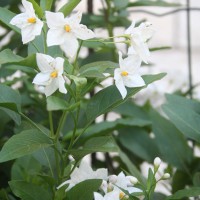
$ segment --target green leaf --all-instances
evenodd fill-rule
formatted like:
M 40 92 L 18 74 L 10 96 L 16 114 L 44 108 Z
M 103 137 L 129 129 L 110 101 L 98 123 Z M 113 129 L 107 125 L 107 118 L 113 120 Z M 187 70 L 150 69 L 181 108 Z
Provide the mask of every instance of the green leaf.
M 30 129 L 32 130 L 27 130 L 20 133 L 11 137 L 4 145 L 0 153 L 0 163 L 3 162 L 4 162 L 21 157 L 25 155 L 30 154 L 37 150 L 41 148 L 47 147 L 52 145 L 52 142 L 47 135 L 44 134 L 35 129 Z
M 143 1 L 138 1 L 129 3 L 128 7 L 143 6 L 153 6 L 170 7 L 181 6 L 181 4 L 175 3 L 171 3 L 164 1 L 159 0 L 155 1 L 147 0 L 141 0 Z
M 12 12 L 5 8 L 0 7 L 0 21 L 15 31 L 19 33 L 20 33 L 20 31 L 17 27 L 10 24 L 11 19 L 16 16 L 16 14 Z
M 38 185 L 24 181 L 20 181 L 16 180 L 17 181 L 10 181 L 9 184 L 14 194 L 18 197 L 23 200 L 37 200 L 43 198 L 41 199 L 48 200 L 52 200 L 52 196 L 51 196 L 49 191 L 44 189 L 44 188 Z
M 53 1 L 54 0 L 40 0 L 40 7 L 44 10 L 42 11 L 46 11 L 51 10 L 52 5 Z
M 127 7 L 127 6 L 129 2 L 129 0 L 122 0 L 124 1 L 120 0 L 114 0 L 114 4 L 117 9 L 121 9 Z
M 187 137 L 192 139 L 198 142 L 200 142 L 200 103 L 181 97 L 173 95 L 174 96 L 167 95 L 167 101 L 169 102 L 162 107 L 164 111 L 167 115 L 172 123 Z
M 37 14 L 39 18 L 42 18 L 44 14 L 42 9 L 41 8 L 36 2 L 35 0 L 27 0 L 32 3 L 34 9 L 36 14 Z
M 109 61 L 97 61 L 99 62 L 95 62 L 88 64 L 87 64 L 81 67 L 79 72 L 81 76 L 86 77 L 95 77 L 102 78 L 106 77 L 101 73 L 103 73 L 108 69 L 114 69 L 120 66 L 119 65 L 119 64 Z
M 48 111 L 63 110 L 67 110 L 69 108 L 69 104 L 64 100 L 58 97 L 53 96 L 49 96 L 47 99 L 47 109 Z
M 80 2 L 82 0 L 69 0 L 68 3 L 63 6 L 59 11 L 60 12 L 62 12 L 65 16 L 69 15 Z
M 92 200 L 94 199 L 94 195 L 93 193 L 98 191 L 98 188 L 99 190 L 101 183 L 102 185 L 102 180 L 96 180 L 90 179 L 92 180 L 87 180 L 79 183 L 70 190 L 67 193 L 67 200 Z
M 1 95 L 0 96 L 0 109 L 4 111 L 7 115 L 9 115 L 11 119 L 12 119 L 19 125 L 21 122 L 21 118 L 18 112 L 20 109 L 21 102 L 21 98 L 19 94 L 19 93 L 7 86 L 3 84 L 0 84 L 0 94 L 3 94 Z
M 95 137 L 88 140 L 81 149 L 73 149 L 69 151 L 68 150 L 69 154 L 73 155 L 73 156 L 75 160 L 79 160 L 86 155 L 91 153 L 98 152 L 117 152 L 118 150 L 118 148 L 112 136 L 105 136 L 103 137 Z
M 114 86 L 110 86 L 102 90 L 93 96 L 90 100 L 87 106 L 87 118 L 88 122 L 90 122 L 100 115 L 105 113 L 120 105 L 121 104 L 130 97 L 137 93 L 138 92 L 145 87 L 131 88 L 127 88 L 127 95 L 125 99 L 123 100 L 119 92 L 116 87 L 116 86 L 112 85 Z M 146 86 L 151 83 L 162 78 L 167 74 L 163 73 L 160 73 L 162 74 L 153 75 L 149 75 L 143 76 L 143 78 L 146 84 Z
M 23 58 L 15 54 L 9 49 L 6 49 L 0 52 L 0 65 L 7 63 L 19 62 L 19 61 L 23 60 Z
M 168 163 L 173 165 L 182 170 L 187 171 L 188 169 L 188 165 L 191 161 L 192 157 L 192 152 L 187 143 L 187 141 L 183 135 L 179 132 L 173 124 L 172 124 L 166 119 L 153 110 L 150 111 L 150 116 L 152 120 L 152 124 L 153 132 L 155 135 L 155 140 L 158 147 L 162 156 L 161 157 Z
M 193 181 L 194 186 L 196 186 L 200 187 L 200 172 L 198 172 L 194 174 Z
M 72 111 L 73 110 L 80 105 L 80 102 L 75 103 L 70 105 L 69 103 L 62 99 L 58 97 L 52 96 L 51 96 L 47 98 L 47 110 L 49 111 L 64 110 Z
M 176 193 L 166 198 L 166 200 L 175 200 L 182 199 L 186 197 L 198 197 L 200 194 L 200 187 L 194 187 L 190 188 L 177 191 Z
M 147 190 L 150 197 L 151 197 L 151 196 L 154 192 L 156 185 L 156 180 L 153 172 L 151 168 L 150 167 L 148 173 L 147 186 Z
M 134 154 L 143 159 L 149 162 L 152 162 L 156 156 L 159 156 L 159 150 L 154 139 L 151 138 L 146 130 L 138 127 L 127 127 L 125 128 L 120 130 L 119 133 L 119 137 L 118 137 L 120 142 L 123 146 L 123 147 L 127 149 Z

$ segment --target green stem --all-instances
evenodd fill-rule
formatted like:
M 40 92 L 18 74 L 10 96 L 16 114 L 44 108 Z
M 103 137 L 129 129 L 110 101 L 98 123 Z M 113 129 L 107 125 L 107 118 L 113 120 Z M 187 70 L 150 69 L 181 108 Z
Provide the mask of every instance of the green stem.
M 47 47 L 46 34 L 46 27 L 45 27 L 41 30 L 43 30 L 44 38 L 44 53 L 47 54 Z
M 83 43 L 83 42 L 81 39 L 79 47 L 77 51 L 74 63 L 74 67 L 72 73 L 73 75 L 75 70 L 78 66 L 77 65 L 77 63 L 79 54 Z
M 54 135 L 54 128 L 53 123 L 52 112 L 50 111 L 48 112 L 49 116 L 49 121 L 51 133 L 51 136 L 53 139 Z
M 60 133 L 60 132 L 62 129 L 67 116 L 67 110 L 65 110 L 62 115 L 60 119 L 59 123 L 55 136 L 56 142 L 58 140 Z

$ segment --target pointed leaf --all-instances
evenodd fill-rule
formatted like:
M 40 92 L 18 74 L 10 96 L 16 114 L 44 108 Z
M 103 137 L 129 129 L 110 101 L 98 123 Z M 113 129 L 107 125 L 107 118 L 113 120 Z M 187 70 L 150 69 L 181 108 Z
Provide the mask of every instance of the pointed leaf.
M 52 198 L 49 191 L 44 189 L 44 188 L 38 185 L 24 181 L 20 181 L 16 180 L 18 181 L 10 181 L 9 184 L 14 194 L 18 197 L 23 200 L 37 200 L 43 198 L 41 199 L 48 200 L 52 200 Z
M 21 157 L 25 155 L 30 154 L 37 150 L 41 148 L 50 146 L 52 145 L 52 141 L 50 140 L 48 136 L 37 130 L 33 129 L 29 130 L 27 130 L 20 133 L 11 137 L 4 145 L 0 153 L 0 163 L 3 162 L 4 162 Z

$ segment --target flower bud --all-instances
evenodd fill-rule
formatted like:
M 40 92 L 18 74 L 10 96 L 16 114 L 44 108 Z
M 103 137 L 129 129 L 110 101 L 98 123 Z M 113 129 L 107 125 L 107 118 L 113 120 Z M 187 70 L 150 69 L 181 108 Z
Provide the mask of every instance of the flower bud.
M 169 179 L 170 178 L 170 174 L 169 173 L 165 173 L 162 177 L 162 179 Z
M 161 159 L 158 157 L 157 156 L 154 160 L 154 165 L 156 168 L 160 168 L 159 167 L 161 163 Z
M 116 175 L 113 175 L 109 176 L 109 182 L 113 184 L 115 184 L 117 181 L 117 176 Z
M 107 192 L 109 192 L 113 191 L 114 187 L 111 183 L 108 183 L 107 190 Z
M 132 185 L 134 185 L 138 183 L 138 179 L 135 177 L 131 176 L 127 176 L 128 179 Z

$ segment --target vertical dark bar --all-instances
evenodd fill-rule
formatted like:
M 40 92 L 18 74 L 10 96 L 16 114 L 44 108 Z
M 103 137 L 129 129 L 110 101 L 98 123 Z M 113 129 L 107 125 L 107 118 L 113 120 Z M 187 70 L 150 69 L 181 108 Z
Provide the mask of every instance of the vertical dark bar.
M 193 96 L 192 93 L 193 86 L 192 83 L 193 85 L 192 80 L 192 67 L 191 52 L 191 33 L 190 29 L 191 31 L 190 26 L 191 26 L 190 21 L 190 0 L 186 0 L 187 6 L 187 46 L 188 62 L 188 72 L 189 88 L 189 93 L 191 100 Z

